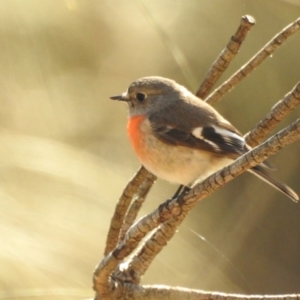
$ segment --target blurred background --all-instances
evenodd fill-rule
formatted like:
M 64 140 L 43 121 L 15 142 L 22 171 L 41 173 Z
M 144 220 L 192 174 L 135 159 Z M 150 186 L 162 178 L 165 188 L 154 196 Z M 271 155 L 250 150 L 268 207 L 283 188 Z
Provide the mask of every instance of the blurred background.
M 255 17 L 257 23 L 250 33 L 239 54 L 221 80 L 225 79 L 242 65 L 279 31 L 300 16 L 300 1 L 198 0 L 131 0 L 125 1 L 85 0 L 1 0 L 0 5 L 0 169 L 0 299 L 80 299 L 92 296 L 92 271 L 101 258 L 110 220 L 117 200 L 127 182 L 140 166 L 130 146 L 126 134 L 127 106 L 109 100 L 109 96 L 123 92 L 132 81 L 141 76 L 156 75 L 172 78 L 195 92 L 211 64 L 237 29 L 242 15 L 249 14 Z M 143 284 L 168 284 L 221 292 L 260 294 L 300 293 L 300 205 L 296 204 L 250 174 L 244 174 L 199 204 L 183 224 L 174 238 L 156 259 L 143 280 Z M 215 107 L 243 133 L 251 129 L 300 79 L 300 31 Z M 299 175 L 300 159 L 300 142 L 286 148 L 270 160 L 277 168 L 276 175 L 300 193 Z M 177 187 L 158 179 L 140 215 L 150 212 L 173 193 Z M 286 126 L 299 116 L 299 108 L 280 127 Z

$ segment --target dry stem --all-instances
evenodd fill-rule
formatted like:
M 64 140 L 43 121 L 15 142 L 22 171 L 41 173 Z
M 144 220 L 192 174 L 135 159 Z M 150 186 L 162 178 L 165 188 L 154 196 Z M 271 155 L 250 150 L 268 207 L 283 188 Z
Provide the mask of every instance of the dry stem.
M 144 299 L 151 300 L 163 300 L 167 299 L 178 300 L 226 300 L 230 299 L 235 300 L 287 300 L 285 299 L 294 300 L 300 300 L 300 294 L 282 295 L 277 296 L 267 295 L 253 295 L 229 294 L 214 292 L 207 292 L 199 290 L 195 290 L 179 287 L 170 287 L 161 285 L 151 286 L 140 286 L 128 285 L 124 291 L 124 292 L 128 291 L 131 299 L 140 300 Z
M 156 179 L 156 176 L 155 176 L 149 172 L 149 173 L 142 184 L 140 186 L 137 192 L 137 196 L 133 203 L 130 206 L 127 213 L 126 214 L 123 225 L 122 225 L 120 233 L 119 242 L 123 241 L 126 233 L 130 227 L 134 222 L 136 219 L 138 213 L 143 203 L 146 199 L 147 195 Z
M 118 243 L 120 231 L 124 219 L 128 208 L 133 198 L 136 194 L 139 188 L 150 173 L 142 166 L 134 176 L 128 183 L 123 192 L 116 206 L 114 214 L 112 218 L 107 239 L 106 243 L 106 247 L 104 253 L 106 255 L 114 249 Z
M 205 101 L 212 105 L 221 99 L 224 95 L 230 91 L 243 79 L 247 76 L 258 66 L 280 46 L 291 36 L 300 29 L 300 17 L 297 20 L 289 25 L 280 32 L 268 43 L 256 54 L 250 59 L 248 63 L 243 66 L 234 74 L 210 95 Z
M 274 105 L 270 112 L 248 133 L 245 135 L 245 139 L 248 145 L 254 147 L 258 145 L 274 128 L 278 124 L 286 117 L 299 105 L 300 101 L 300 81 L 293 89 L 292 91 L 285 95 L 285 97 Z
M 214 85 L 227 68 L 238 52 L 249 31 L 255 23 L 255 19 L 253 17 L 246 15 L 241 18 L 241 22 L 238 28 L 236 33 L 232 36 L 230 40 L 226 46 L 220 54 L 207 73 L 203 82 L 196 93 L 196 96 L 204 100 L 211 90 Z

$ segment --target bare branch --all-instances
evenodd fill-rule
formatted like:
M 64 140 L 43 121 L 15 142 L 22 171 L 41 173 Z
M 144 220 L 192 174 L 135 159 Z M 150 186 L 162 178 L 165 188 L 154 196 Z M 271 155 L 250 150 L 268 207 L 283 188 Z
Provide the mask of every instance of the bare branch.
M 184 219 L 188 211 L 184 211 L 175 218 L 172 218 L 166 222 L 160 225 L 158 229 L 154 231 L 150 237 L 146 241 L 142 248 L 137 254 L 133 256 L 127 267 L 128 268 L 125 272 L 130 274 L 132 282 L 136 284 L 140 282 L 141 278 L 145 273 L 156 256 L 163 248 L 167 243 L 174 235 L 177 229 Z
M 119 240 L 119 242 L 123 241 L 126 233 L 132 224 L 133 224 L 140 209 L 147 196 L 147 195 L 156 179 L 156 176 L 150 173 L 149 173 L 139 188 L 137 192 L 137 196 L 133 203 L 131 205 L 125 217 L 125 219 L 123 225 L 122 224 Z
M 252 147 L 256 146 L 272 131 L 274 127 L 278 124 L 294 110 L 300 102 L 300 81 L 293 89 L 292 91 L 285 95 L 285 97 L 274 105 L 270 112 L 248 133 L 245 135 L 245 139 L 248 145 Z
M 226 93 L 230 91 L 243 79 L 247 76 L 268 57 L 292 35 L 300 29 L 300 18 L 299 18 L 285 28 L 279 33 L 268 43 L 243 66 L 225 82 L 210 95 L 205 101 L 212 105 L 221 99 Z
M 255 19 L 251 16 L 247 15 L 241 18 L 240 26 L 239 27 L 226 46 L 215 61 L 206 75 L 204 80 L 196 93 L 196 96 L 204 100 L 211 90 L 213 86 L 224 72 L 227 68 L 238 52 L 249 31 L 255 23 Z
M 178 300 L 192 300 L 224 300 L 228 299 L 241 300 L 286 300 L 286 299 L 293 300 L 299 300 L 300 294 L 280 295 L 253 295 L 253 296 L 237 294 L 230 294 L 215 292 L 207 292 L 198 290 L 194 290 L 180 287 L 170 287 L 161 285 L 151 286 L 137 286 L 129 285 L 126 289 L 130 294 L 131 299 L 138 300 L 146 299 L 149 300 L 163 300 L 167 299 Z
M 134 176 L 128 183 L 123 192 L 118 202 L 113 216 L 111 222 L 107 239 L 106 243 L 106 247 L 104 253 L 106 255 L 114 249 L 118 243 L 120 231 L 125 215 L 130 204 L 133 198 L 136 194 L 140 186 L 144 181 L 150 173 L 142 166 Z M 149 185 L 149 190 L 151 187 Z M 155 181 L 153 180 L 152 184 Z

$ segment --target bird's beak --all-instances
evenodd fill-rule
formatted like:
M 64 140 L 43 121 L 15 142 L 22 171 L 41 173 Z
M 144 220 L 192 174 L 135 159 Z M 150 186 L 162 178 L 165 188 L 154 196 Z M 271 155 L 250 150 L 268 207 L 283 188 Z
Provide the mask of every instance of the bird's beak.
M 115 96 L 111 96 L 110 99 L 115 100 L 128 102 L 129 101 L 129 97 L 128 97 L 127 93 L 123 93 L 123 94 Z

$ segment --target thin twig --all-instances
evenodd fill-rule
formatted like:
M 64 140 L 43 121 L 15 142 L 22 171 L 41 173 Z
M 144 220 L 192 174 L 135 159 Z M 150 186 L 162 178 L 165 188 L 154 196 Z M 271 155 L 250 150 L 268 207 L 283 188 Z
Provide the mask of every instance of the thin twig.
M 234 58 L 238 52 L 249 31 L 255 24 L 255 19 L 251 16 L 246 15 L 241 18 L 240 26 L 238 28 L 236 33 L 232 36 L 230 40 L 226 46 L 219 55 L 215 62 L 213 64 L 206 75 L 204 80 L 196 93 L 196 96 L 202 99 L 205 99 L 211 90 L 214 85 L 230 64 L 230 63 Z
M 258 145 L 274 128 L 278 124 L 294 110 L 300 103 L 300 81 L 293 89 L 292 91 L 285 95 L 285 97 L 274 105 L 271 110 L 249 133 L 247 133 L 244 138 L 249 146 L 254 147 Z
M 123 241 L 126 233 L 130 227 L 134 222 L 136 219 L 138 213 L 147 196 L 147 195 L 156 179 L 156 176 L 150 173 L 149 173 L 144 181 L 139 188 L 137 192 L 137 196 L 133 202 L 130 206 L 127 213 L 126 214 L 123 224 L 121 228 L 119 239 L 119 242 Z
M 300 18 L 299 18 L 285 28 L 279 33 L 269 42 L 243 66 L 234 74 L 218 88 L 208 97 L 207 97 L 205 101 L 212 105 L 221 99 L 226 93 L 230 91 L 243 79 L 247 76 L 259 65 L 278 48 L 281 44 L 285 42 L 289 37 L 300 29 Z
M 93 287 L 97 294 L 96 299 L 104 299 L 100 296 L 102 296 L 104 292 L 106 294 L 111 287 L 110 284 L 113 283 L 109 280 L 112 274 L 112 273 L 123 260 L 126 257 L 137 247 L 140 242 L 146 235 L 149 232 L 158 226 L 161 222 L 159 216 L 159 211 L 155 209 L 155 211 L 139 220 L 136 224 L 134 224 L 126 234 L 124 241 L 120 243 L 117 247 L 104 258 L 96 268 L 94 271 L 93 282 L 94 283 Z
M 120 232 L 121 227 L 123 223 L 124 218 L 128 208 L 133 198 L 136 194 L 140 186 L 150 173 L 142 166 L 140 168 L 134 176 L 128 183 L 123 192 L 116 206 L 114 214 L 111 220 L 110 226 L 107 238 L 105 252 L 104 250 L 104 255 L 106 255 L 114 249 L 118 243 Z
M 139 284 L 141 278 L 145 273 L 156 256 L 167 244 L 167 243 L 175 234 L 177 229 L 184 219 L 188 211 L 184 211 L 175 218 L 172 218 L 166 222 L 160 225 L 151 235 L 146 241 L 141 249 L 134 255 L 130 261 L 127 266 L 127 270 L 123 270 L 126 274 L 130 274 L 131 280 L 134 284 Z
M 164 299 L 181 300 L 224 300 L 228 299 L 241 300 L 287 300 L 285 299 L 294 300 L 300 300 L 300 294 L 278 295 L 250 295 L 234 294 L 230 294 L 215 292 L 207 292 L 199 290 L 190 289 L 179 287 L 170 287 L 161 285 L 151 286 L 137 286 L 128 284 L 124 289 L 124 292 L 128 292 L 128 297 L 130 294 L 130 299 L 139 300 L 145 299 L 150 300 L 154 299 L 157 300 L 166 300 Z

